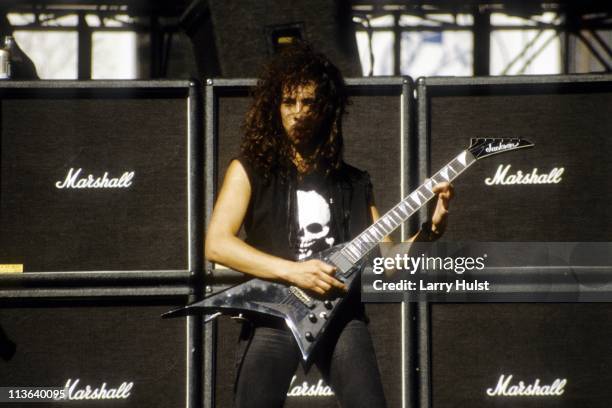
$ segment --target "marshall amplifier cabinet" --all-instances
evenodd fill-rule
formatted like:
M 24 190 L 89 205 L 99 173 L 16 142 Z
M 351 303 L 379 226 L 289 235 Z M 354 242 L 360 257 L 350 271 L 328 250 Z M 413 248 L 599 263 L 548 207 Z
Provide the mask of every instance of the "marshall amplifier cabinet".
M 0 381 L 1 387 L 59 387 L 65 390 L 67 399 L 57 402 L 39 402 L 33 405 L 44 407 L 59 407 L 72 406 L 81 408 L 94 407 L 186 407 L 187 363 L 186 319 L 161 320 L 160 314 L 180 304 L 178 299 L 176 303 L 139 303 L 111 302 L 95 304 L 73 301 L 68 306 L 65 302 L 11 303 L 3 302 L 0 308 Z M 18 407 L 31 405 L 17 401 L 5 405 Z
M 454 182 L 456 197 L 453 201 L 448 229 L 442 240 L 450 241 L 607 242 L 612 235 L 608 204 L 612 198 L 612 185 L 607 178 L 612 168 L 609 155 L 612 150 L 612 119 L 609 114 L 612 103 L 612 75 L 589 75 L 584 76 L 481 78 L 425 78 L 418 82 L 418 114 L 419 176 L 422 180 L 467 146 L 470 138 L 524 138 L 534 142 L 535 148 L 495 156 L 478 163 Z M 605 303 L 421 303 L 418 315 L 419 338 L 420 402 L 421 407 L 609 407 L 612 355 L 607 339 L 611 336 L 612 304 Z
M 104 271 L 113 272 L 161 272 L 187 277 L 201 256 L 202 195 L 201 102 L 199 86 L 188 81 L 52 82 L 42 81 L 29 83 L 9 82 L 0 84 L 0 271 L 21 273 Z
M 612 226 L 608 204 L 612 198 L 612 184 L 608 179 L 612 166 L 609 155 L 612 150 L 612 119 L 609 114 L 612 103 L 612 76 L 592 76 L 477 78 L 425 78 L 418 83 L 420 163 L 419 180 L 424 179 L 431 171 L 435 171 L 467 146 L 471 138 L 525 138 L 534 143 L 534 148 L 494 156 L 476 164 L 455 181 L 456 196 L 452 207 L 452 223 L 443 239 L 457 241 L 608 241 L 612 235 Z
M 436 304 L 431 307 L 431 407 L 454 407 L 569 408 L 581 407 L 604 408 L 610 407 L 610 392 L 612 353 L 609 340 L 612 335 L 612 304 L 579 303 L 541 304 Z
M 403 192 L 408 189 L 407 180 L 403 175 L 403 166 L 408 166 L 410 159 L 405 141 L 410 125 L 410 97 L 413 88 L 409 82 L 400 78 L 368 79 L 347 80 L 350 103 L 343 125 L 345 148 L 345 159 L 351 164 L 367 170 L 372 177 L 377 206 L 382 211 L 386 211 L 400 200 Z M 410 386 L 410 372 L 403 372 L 404 365 L 412 355 L 409 351 L 411 334 L 409 304 L 368 304 L 366 308 L 370 321 L 369 327 L 373 340 L 389 407 L 400 407 L 406 395 L 412 395 L 408 390 Z M 221 185 L 226 170 L 232 158 L 238 154 L 241 137 L 240 127 L 252 98 L 248 96 L 248 88 L 255 85 L 255 81 L 233 80 L 213 80 L 206 87 L 206 98 L 207 152 L 218 152 L 218 158 L 210 156 L 205 160 L 207 164 L 217 161 L 217 165 L 206 169 L 207 174 L 216 174 L 217 185 Z M 209 383 L 212 406 L 220 407 L 231 406 L 235 372 L 234 358 L 240 325 L 226 318 L 218 318 L 216 325 L 216 334 L 208 339 L 215 346 L 208 348 L 215 354 L 209 357 L 214 383 Z M 307 374 L 299 369 L 288 391 L 286 407 L 337 407 L 336 401 L 316 368 L 312 368 Z M 226 287 L 236 277 L 217 268 L 206 275 L 209 293 Z M 207 208 L 212 208 L 215 193 L 214 186 L 207 186 Z M 401 239 L 399 231 L 394 238 Z

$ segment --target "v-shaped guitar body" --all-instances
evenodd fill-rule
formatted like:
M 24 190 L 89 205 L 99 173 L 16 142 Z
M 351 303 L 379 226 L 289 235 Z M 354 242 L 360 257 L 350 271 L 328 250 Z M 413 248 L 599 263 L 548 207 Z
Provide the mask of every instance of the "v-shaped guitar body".
M 307 366 L 311 361 L 313 352 L 324 334 L 330 322 L 335 316 L 346 298 L 346 294 L 334 293 L 337 295 L 325 299 L 298 288 L 280 283 L 254 278 L 180 309 L 166 313 L 163 317 L 172 317 L 195 313 L 202 313 L 212 316 L 218 313 L 233 315 L 242 314 L 245 318 L 254 315 L 264 316 L 283 320 L 291 331 L 301 352 L 303 363 Z M 311 257 L 331 263 L 329 257 L 342 249 L 343 245 L 339 245 Z M 360 274 L 350 271 L 340 278 L 351 291 L 358 288 L 353 288 L 355 279 Z M 353 267 L 354 272 L 359 272 L 360 265 Z

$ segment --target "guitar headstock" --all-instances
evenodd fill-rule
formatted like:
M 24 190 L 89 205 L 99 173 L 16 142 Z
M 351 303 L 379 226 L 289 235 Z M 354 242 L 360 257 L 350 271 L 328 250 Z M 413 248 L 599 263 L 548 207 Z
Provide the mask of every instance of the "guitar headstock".
M 477 159 L 490 156 L 496 154 L 524 148 L 534 147 L 533 143 L 525 139 L 511 138 L 471 138 L 471 144 L 467 150 Z

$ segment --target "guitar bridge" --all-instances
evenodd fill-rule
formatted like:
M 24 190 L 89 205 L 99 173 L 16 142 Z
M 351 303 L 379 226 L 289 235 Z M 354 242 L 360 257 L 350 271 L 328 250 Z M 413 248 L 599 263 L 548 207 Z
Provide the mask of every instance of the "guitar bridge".
M 289 291 L 301 302 L 310 309 L 314 308 L 316 306 L 315 305 L 311 297 L 307 295 L 304 291 L 295 286 L 291 286 L 290 288 L 289 286 Z

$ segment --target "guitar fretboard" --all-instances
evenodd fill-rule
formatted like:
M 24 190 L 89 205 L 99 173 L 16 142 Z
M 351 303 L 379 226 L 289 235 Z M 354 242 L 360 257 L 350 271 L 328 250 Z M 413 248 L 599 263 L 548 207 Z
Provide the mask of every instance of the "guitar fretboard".
M 435 185 L 444 182 L 451 182 L 477 160 L 469 151 L 465 150 L 457 156 L 420 186 L 395 206 L 383 215 L 373 224 L 344 246 L 340 253 L 353 265 L 369 253 L 383 238 L 391 233 L 435 196 L 432 190 Z M 347 268 L 341 268 L 343 271 Z

